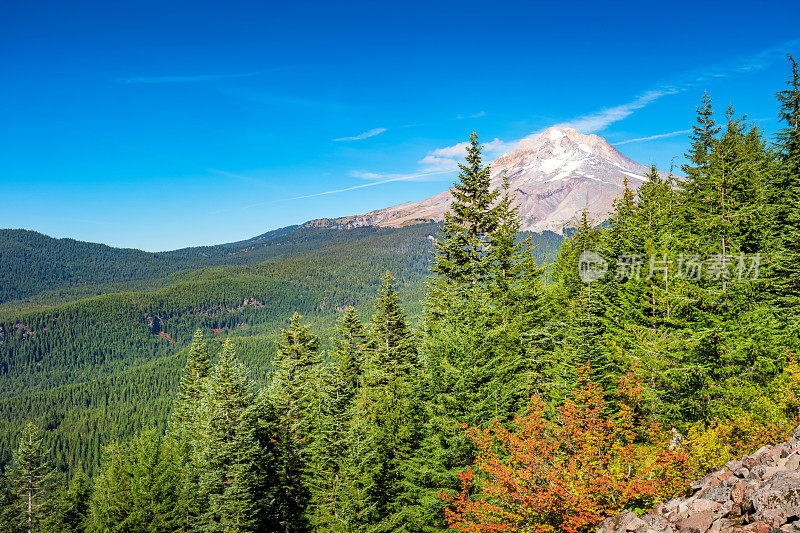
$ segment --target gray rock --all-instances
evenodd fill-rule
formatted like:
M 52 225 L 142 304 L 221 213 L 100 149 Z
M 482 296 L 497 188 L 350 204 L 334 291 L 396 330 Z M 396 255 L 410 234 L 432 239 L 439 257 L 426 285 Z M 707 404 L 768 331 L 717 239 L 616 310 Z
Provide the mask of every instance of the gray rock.
M 680 533 L 705 533 L 709 530 L 714 518 L 713 513 L 709 511 L 703 511 L 701 512 L 695 513 L 681 521 L 679 524 L 679 529 Z
M 796 470 L 800 469 L 800 453 L 796 452 L 786 458 L 786 462 L 784 468 L 788 470 Z
M 745 491 L 746 486 L 746 482 L 743 480 L 738 480 L 734 485 L 731 490 L 731 499 L 734 503 L 738 504 L 742 503 Z
M 724 469 L 708 474 L 702 479 L 691 482 L 690 486 L 692 490 L 696 491 L 707 486 L 718 486 L 720 483 L 719 477 L 727 471 Z
M 743 460 L 743 467 L 749 470 L 751 470 L 756 466 L 763 464 L 764 457 L 762 456 L 752 455 L 754 456 L 746 456 Z
M 723 503 L 731 499 L 731 487 L 722 486 L 718 487 L 709 487 L 700 492 L 699 496 L 704 499 L 711 500 L 716 502 Z
M 756 456 L 760 456 L 772 450 L 772 446 L 768 445 L 765 445 L 760 448 L 753 454 L 751 455 Z
M 709 532 L 710 533 L 728 533 L 732 531 L 741 524 L 736 521 L 725 518 L 721 518 L 713 522 Z
M 741 468 L 742 468 L 743 464 L 741 460 L 731 460 L 725 465 L 730 471 L 735 472 Z
M 752 507 L 754 511 L 751 516 L 754 521 L 762 521 L 777 529 L 787 522 L 790 517 L 800 516 L 800 471 L 782 471 L 773 476 L 770 482 L 758 487 L 752 494 Z
M 750 474 L 749 479 L 753 480 L 766 481 L 772 478 L 774 475 L 782 470 L 780 467 L 774 466 L 770 466 L 758 465 L 753 468 Z
M 769 525 L 762 521 L 758 521 L 746 525 L 740 530 L 744 533 L 770 533 L 771 529 Z
M 721 504 L 717 502 L 703 498 L 696 498 L 691 498 L 679 504 L 677 511 L 681 518 L 683 518 L 704 512 L 715 513 L 721 506 Z
M 721 507 L 717 511 L 717 515 L 723 517 L 728 516 L 731 511 L 735 505 L 733 501 L 729 500 L 723 502 Z
M 645 533 L 672 533 L 672 527 L 668 520 L 661 515 L 655 514 L 648 514 L 641 517 L 642 521 L 646 524 L 646 528 Z
M 736 476 L 743 479 L 747 479 L 749 477 L 750 473 L 750 472 L 748 468 L 743 467 L 739 469 L 735 472 Z
M 627 510 L 614 517 L 607 518 L 601 522 L 598 532 L 611 533 L 621 533 L 635 531 L 646 528 L 646 523 L 632 512 Z

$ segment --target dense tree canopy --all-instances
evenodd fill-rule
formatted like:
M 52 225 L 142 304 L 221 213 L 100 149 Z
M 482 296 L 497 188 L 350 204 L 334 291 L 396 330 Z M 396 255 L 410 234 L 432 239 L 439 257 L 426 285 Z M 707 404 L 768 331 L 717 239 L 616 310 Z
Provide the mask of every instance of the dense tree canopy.
M 522 233 L 508 182 L 494 191 L 474 133 L 454 191 L 454 203 L 431 247 L 432 225 L 336 236 L 331 246 L 314 249 L 318 235 L 289 233 L 268 237 L 305 250 L 273 261 L 181 272 L 150 292 L 116 293 L 42 309 L 6 308 L 0 321 L 0 460 L 6 465 L 0 481 L 0 531 L 331 531 L 335 532 L 510 531 L 591 532 L 604 517 L 624 509 L 641 510 L 683 491 L 686 480 L 719 467 L 734 455 L 781 439 L 800 421 L 798 241 L 800 233 L 800 93 L 797 64 L 792 60 L 788 87 L 777 94 L 782 128 L 774 144 L 730 107 L 719 121 L 709 96 L 702 97 L 681 177 L 651 169 L 638 191 L 625 184 L 608 219 L 599 224 L 584 212 L 552 263 L 543 265 L 541 245 Z M 229 258 L 231 247 L 207 253 Z

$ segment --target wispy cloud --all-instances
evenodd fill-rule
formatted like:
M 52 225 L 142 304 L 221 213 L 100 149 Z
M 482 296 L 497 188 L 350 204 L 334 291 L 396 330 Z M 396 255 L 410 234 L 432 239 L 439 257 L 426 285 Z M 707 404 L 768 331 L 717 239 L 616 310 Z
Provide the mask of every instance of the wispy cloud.
M 689 129 L 680 130 L 666 133 L 659 134 L 643 137 L 631 139 L 613 143 L 618 146 L 630 143 L 640 142 L 644 142 L 652 140 L 667 138 L 690 133 L 693 130 Z
M 624 104 L 604 109 L 574 118 L 568 121 L 555 124 L 556 126 L 572 128 L 586 134 L 601 131 L 616 122 L 622 120 L 661 97 L 680 92 L 672 87 L 647 92 Z M 457 163 L 465 157 L 468 142 L 461 142 L 454 145 L 436 149 L 430 151 L 418 163 L 424 170 L 457 170 Z M 537 137 L 543 130 L 538 130 L 521 139 L 506 141 L 496 138 L 482 145 L 484 153 L 487 157 L 493 158 L 516 149 L 523 140 L 531 140 Z
M 458 114 L 455 118 L 458 120 L 462 120 L 465 118 L 480 118 L 485 116 L 488 114 L 483 110 L 476 113 L 472 114 L 466 116 L 462 114 Z
M 356 141 L 365 139 L 376 136 L 388 130 L 384 127 L 380 127 L 378 128 L 374 128 L 354 136 L 337 138 L 332 140 L 338 142 L 345 141 Z
M 371 182 L 343 188 L 329 190 L 321 192 L 289 198 L 288 200 L 293 200 L 309 198 L 334 194 L 350 191 L 363 188 L 376 186 L 392 182 L 403 181 L 418 181 L 433 176 L 448 173 L 450 173 L 449 169 L 441 171 L 427 171 L 408 174 L 387 175 L 387 178 L 375 173 L 360 173 L 359 177 L 370 177 L 366 179 L 384 178 Z M 356 172 L 350 174 L 356 174 Z
M 675 94 L 681 91 L 674 89 L 668 89 L 651 90 L 637 97 L 630 102 L 581 116 L 568 121 L 557 124 L 559 126 L 572 128 L 586 134 L 601 131 L 605 129 L 612 124 L 626 118 L 632 114 L 637 110 L 641 109 L 663 96 L 668 95 Z
M 259 72 L 249 72 L 251 73 L 229 74 L 216 74 L 202 75 L 180 76 L 137 76 L 116 78 L 118 82 L 128 84 L 155 84 L 184 83 L 214 81 L 227 79 L 244 78 L 256 76 Z
M 687 72 L 677 76 L 670 82 L 645 92 L 628 102 L 579 116 L 553 125 L 573 128 L 585 134 L 600 132 L 617 122 L 624 120 L 637 111 L 651 104 L 662 97 L 680 93 L 713 79 L 724 78 L 765 68 L 782 59 L 787 51 L 800 44 L 800 40 L 793 40 L 776 47 L 766 49 L 747 57 L 741 58 L 719 66 Z M 429 151 L 427 155 L 417 162 L 424 169 L 444 169 L 457 170 L 457 160 L 463 159 L 467 143 L 463 142 L 457 144 Z M 512 151 L 517 148 L 522 141 L 535 139 L 546 127 L 517 140 L 507 141 L 495 139 L 484 145 L 486 155 L 491 157 Z M 660 139 L 687 133 L 689 129 L 624 141 L 616 145 Z
M 463 160 L 466 155 L 466 150 L 469 143 L 465 141 L 454 145 L 429 151 L 427 155 L 418 161 L 425 171 L 439 170 L 444 171 L 453 171 L 458 169 L 458 161 Z M 484 155 L 490 158 L 493 158 L 513 150 L 518 141 L 512 143 L 508 143 L 496 138 L 492 140 L 482 144 L 482 150 Z
M 583 133 L 594 133 L 604 130 L 614 123 L 624 120 L 637 111 L 665 96 L 681 93 L 708 80 L 728 77 L 765 68 L 781 59 L 787 50 L 800 45 L 800 40 L 794 40 L 722 66 L 684 73 L 674 78 L 672 82 L 647 91 L 628 102 L 586 114 L 553 125 L 573 128 Z M 458 169 L 458 161 L 463 160 L 468 142 L 461 142 L 453 145 L 431 150 L 417 162 L 420 167 L 420 172 L 402 175 L 386 175 L 365 171 L 354 171 L 350 175 L 372 181 L 362 184 L 288 199 L 293 200 L 340 193 L 357 189 L 376 186 L 391 182 L 417 180 L 435 176 L 450 175 Z M 484 156 L 495 157 L 513 150 L 523 141 L 536 138 L 546 127 L 519 139 L 506 141 L 496 138 L 483 144 Z M 689 133 L 690 129 L 676 131 L 621 141 L 617 145 L 661 139 Z M 348 141 L 365 139 L 384 132 L 386 128 L 376 128 L 356 136 L 333 139 L 337 141 Z M 469 116 L 473 118 L 484 116 L 486 112 L 482 111 Z M 457 115 L 458 120 L 464 115 Z

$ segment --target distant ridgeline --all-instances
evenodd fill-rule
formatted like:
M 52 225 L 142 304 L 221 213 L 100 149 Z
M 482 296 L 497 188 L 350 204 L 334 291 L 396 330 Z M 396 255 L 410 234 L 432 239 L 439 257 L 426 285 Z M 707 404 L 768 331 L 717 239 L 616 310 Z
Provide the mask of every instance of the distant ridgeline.
M 185 347 L 196 329 L 203 329 L 218 353 L 216 338 L 233 337 L 238 356 L 249 365 L 258 380 L 265 381 L 275 350 L 276 335 L 296 310 L 307 318 L 325 341 L 338 314 L 348 306 L 357 306 L 365 315 L 376 296 L 381 276 L 389 270 L 396 278 L 405 310 L 412 316 L 420 315 L 433 239 L 438 229 L 435 224 L 420 224 L 397 228 L 365 227 L 345 230 L 292 226 L 237 243 L 154 253 L 49 237 L 25 230 L 0 230 L 0 303 L 0 343 L 0 468 L 9 461 L 23 423 L 33 420 L 46 429 L 46 440 L 60 469 L 81 465 L 90 474 L 97 468 L 101 446 L 116 439 L 125 440 L 144 425 L 164 426 L 185 357 Z M 541 261 L 557 252 L 562 238 L 558 234 L 531 235 Z

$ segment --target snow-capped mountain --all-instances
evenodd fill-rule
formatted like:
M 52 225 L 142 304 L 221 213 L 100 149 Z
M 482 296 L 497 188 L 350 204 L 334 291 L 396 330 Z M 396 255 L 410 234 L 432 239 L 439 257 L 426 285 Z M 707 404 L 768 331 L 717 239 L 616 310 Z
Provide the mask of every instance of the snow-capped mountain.
M 628 178 L 631 188 L 636 189 L 644 181 L 648 168 L 623 155 L 604 139 L 596 135 L 584 135 L 571 128 L 552 127 L 534 138 L 523 140 L 515 150 L 498 158 L 492 163 L 491 178 L 493 187 L 500 187 L 504 174 L 509 177 L 511 188 L 519 206 L 523 229 L 538 232 L 548 230 L 560 233 L 567 227 L 573 226 L 585 207 L 593 220 L 599 222 L 606 218 L 611 210 L 613 201 L 622 191 L 624 179 Z M 336 226 L 344 228 L 375 225 L 382 226 L 401 226 L 426 221 L 441 221 L 452 200 L 451 192 L 447 190 L 423 201 L 405 203 L 371 212 L 363 215 L 334 220 Z

